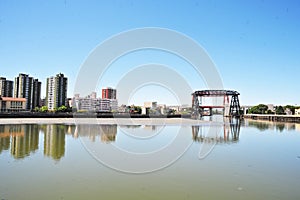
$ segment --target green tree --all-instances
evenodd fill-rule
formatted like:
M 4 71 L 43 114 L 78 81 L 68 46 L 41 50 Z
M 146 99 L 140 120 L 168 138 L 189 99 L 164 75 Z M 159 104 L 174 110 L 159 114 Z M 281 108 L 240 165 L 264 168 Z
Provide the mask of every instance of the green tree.
M 285 109 L 281 106 L 277 106 L 275 110 L 275 113 L 279 115 L 281 115 L 285 114 Z
M 57 112 L 65 112 L 69 109 L 65 106 L 64 105 L 60 106 L 58 109 L 57 107 Z
M 133 109 L 133 113 L 140 114 L 142 113 L 142 108 L 139 106 L 134 106 Z
M 46 106 L 42 106 L 39 110 L 39 112 L 48 112 L 48 107 Z
M 285 107 L 284 105 L 284 109 L 290 109 L 293 115 L 295 114 L 295 109 L 300 108 L 298 106 L 286 105 Z
M 135 114 L 141 114 L 142 112 L 142 108 L 139 106 L 132 105 L 131 107 L 130 105 L 130 109 L 129 112 Z
M 266 114 L 267 110 L 268 110 L 268 106 L 263 104 L 258 104 L 260 105 L 254 106 L 248 110 L 248 113 L 251 114 Z

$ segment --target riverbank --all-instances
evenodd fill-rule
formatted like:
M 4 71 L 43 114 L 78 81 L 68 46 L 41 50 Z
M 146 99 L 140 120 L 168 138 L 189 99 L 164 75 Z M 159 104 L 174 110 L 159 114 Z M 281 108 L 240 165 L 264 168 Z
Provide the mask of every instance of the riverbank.
M 247 119 L 260 120 L 268 121 L 279 122 L 287 122 L 300 123 L 300 116 L 294 115 L 274 115 L 256 114 L 247 114 L 243 116 L 243 117 Z
M 78 112 L 72 113 L 48 112 L 44 113 L 34 112 L 11 112 L 13 113 L 7 112 L 0 112 L 0 118 L 191 118 L 191 114 L 183 115 L 179 114 L 165 115 L 150 115 L 140 114 L 120 113 L 87 113 L 89 112 L 83 113 Z
M 183 118 L 0 118 L 0 124 L 106 124 L 129 125 L 179 125 L 183 126 L 200 125 L 219 125 L 224 123 L 199 120 Z

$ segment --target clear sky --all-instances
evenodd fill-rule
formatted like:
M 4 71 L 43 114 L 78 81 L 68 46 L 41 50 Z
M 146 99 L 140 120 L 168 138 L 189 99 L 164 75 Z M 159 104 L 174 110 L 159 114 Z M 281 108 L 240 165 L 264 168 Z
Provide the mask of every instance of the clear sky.
M 221 76 L 225 88 L 237 90 L 241 93 L 241 105 L 251 105 L 260 103 L 289 104 L 300 104 L 299 82 L 300 68 L 300 1 L 279 0 L 275 1 L 262 0 L 242 1 L 192 1 L 156 0 L 119 1 L 115 0 L 99 1 L 76 1 L 64 0 L 42 1 L 22 1 L 0 0 L 0 75 L 9 79 L 13 79 L 20 73 L 26 73 L 42 81 L 42 96 L 45 96 L 45 86 L 46 78 L 62 72 L 69 78 L 68 96 L 73 96 L 74 84 L 81 65 L 93 49 L 107 38 L 126 30 L 145 27 L 159 27 L 171 29 L 182 33 L 192 38 L 200 44 L 207 52 L 216 65 Z M 110 86 L 115 87 L 118 80 L 122 75 L 122 69 L 127 69 L 137 64 L 152 62 L 166 63 L 173 66 L 187 78 L 194 89 L 204 89 L 203 81 L 189 77 L 189 70 L 180 69 L 178 58 L 162 53 L 147 51 L 143 53 L 136 53 L 115 63 L 116 70 L 119 74 L 111 75 L 107 72 L 107 77 L 99 82 L 99 88 Z M 146 100 L 157 100 L 161 103 L 176 104 L 171 98 L 172 94 L 167 94 L 162 91 L 155 93 L 157 86 L 144 88 L 136 93 L 132 100 L 139 104 Z

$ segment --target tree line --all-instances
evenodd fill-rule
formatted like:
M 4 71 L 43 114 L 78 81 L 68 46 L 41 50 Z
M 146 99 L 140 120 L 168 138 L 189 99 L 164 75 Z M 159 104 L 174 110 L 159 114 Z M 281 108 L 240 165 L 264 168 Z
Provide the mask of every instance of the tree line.
M 285 112 L 288 108 L 291 112 L 293 116 L 295 113 L 295 109 L 296 109 L 300 108 L 300 106 L 294 106 L 290 105 L 282 106 L 275 106 L 273 110 L 268 109 L 268 106 L 264 104 L 260 104 L 252 107 L 248 110 L 248 114 L 273 114 L 284 115 L 287 113 Z

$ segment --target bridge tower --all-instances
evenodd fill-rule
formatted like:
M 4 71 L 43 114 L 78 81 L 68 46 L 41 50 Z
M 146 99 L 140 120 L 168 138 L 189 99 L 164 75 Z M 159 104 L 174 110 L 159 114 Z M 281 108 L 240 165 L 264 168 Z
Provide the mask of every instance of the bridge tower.
M 234 94 L 236 95 L 232 95 L 230 106 L 229 112 L 229 116 L 233 116 L 238 117 L 241 115 L 240 110 L 240 106 L 239 102 L 238 95 Z

